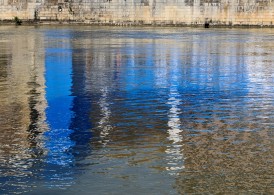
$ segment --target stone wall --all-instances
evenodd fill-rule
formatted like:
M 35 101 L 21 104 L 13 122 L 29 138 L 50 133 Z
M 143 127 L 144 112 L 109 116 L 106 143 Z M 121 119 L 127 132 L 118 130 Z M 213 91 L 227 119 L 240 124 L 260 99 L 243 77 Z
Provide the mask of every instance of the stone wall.
M 118 25 L 144 24 L 167 25 L 201 25 L 208 22 L 214 25 L 256 25 L 273 26 L 274 22 L 274 2 L 271 0 L 47 0 L 43 1 L 39 0 L 0 0 L 0 19 L 10 19 L 16 16 L 26 20 L 35 18 L 41 21 L 72 21 L 84 23 L 94 23 Z

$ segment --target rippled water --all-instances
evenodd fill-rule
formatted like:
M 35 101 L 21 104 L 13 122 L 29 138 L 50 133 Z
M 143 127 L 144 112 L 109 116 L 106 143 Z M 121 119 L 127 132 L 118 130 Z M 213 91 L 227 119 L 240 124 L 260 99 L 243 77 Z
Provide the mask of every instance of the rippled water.
M 274 48 L 274 29 L 226 29 L 158 28 L 69 27 L 46 26 L 42 27 L 26 27 L 0 26 L 0 194 L 160 194 L 274 194 Z

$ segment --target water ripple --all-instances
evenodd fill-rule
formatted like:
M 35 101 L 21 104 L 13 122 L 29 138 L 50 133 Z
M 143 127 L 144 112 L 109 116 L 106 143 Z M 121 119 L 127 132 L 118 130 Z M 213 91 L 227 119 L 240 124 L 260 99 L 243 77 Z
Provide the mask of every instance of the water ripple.
M 154 28 L 80 27 L 65 27 L 48 26 L 35 28 L 30 26 L 20 28 L 0 26 L 0 146 L 0 194 L 36 194 L 40 193 L 65 194 L 88 194 L 92 192 L 96 194 L 160 194 L 247 194 L 271 194 L 273 190 L 273 142 L 274 93 L 273 82 L 273 31 L 266 29 L 226 29 Z

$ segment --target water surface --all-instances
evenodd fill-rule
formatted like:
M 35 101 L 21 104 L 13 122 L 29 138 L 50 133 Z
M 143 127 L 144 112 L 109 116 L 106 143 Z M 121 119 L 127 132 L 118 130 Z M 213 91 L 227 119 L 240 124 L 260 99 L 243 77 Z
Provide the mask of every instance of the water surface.
M 0 194 L 192 194 L 249 194 L 274 194 L 274 54 L 274 31 L 270 29 L 218 29 L 170 28 L 64 27 L 51 26 L 37 27 L 26 27 L 0 26 Z

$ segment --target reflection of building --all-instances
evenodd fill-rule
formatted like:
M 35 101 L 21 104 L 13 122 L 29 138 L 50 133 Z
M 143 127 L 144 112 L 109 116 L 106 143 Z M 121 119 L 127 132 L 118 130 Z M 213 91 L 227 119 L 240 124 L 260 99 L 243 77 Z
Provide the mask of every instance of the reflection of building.
M 33 174 L 31 170 L 35 163 L 34 158 L 41 156 L 44 153 L 43 148 L 43 141 L 40 140 L 42 132 L 46 129 L 44 112 L 46 105 L 45 97 L 44 64 L 44 55 L 42 49 L 43 39 L 41 35 L 30 32 L 25 32 L 24 36 L 15 36 L 10 40 L 1 43 L 0 49 L 2 57 L 0 62 L 1 64 L 1 79 L 0 84 L 1 88 L 0 99 L 1 120 L 0 153 L 1 158 L 0 159 L 1 166 L 5 165 L 8 171 L 1 173 L 2 176 L 21 175 L 31 172 Z M 5 34 L 2 38 L 5 40 Z M 38 46 L 39 50 L 36 49 Z
M 90 97 L 87 88 L 87 77 L 88 75 L 85 52 L 80 48 L 77 47 L 77 44 L 82 44 L 77 41 L 77 43 L 72 41 L 70 46 L 73 48 L 72 59 L 72 77 L 71 94 L 74 98 L 72 103 L 71 110 L 74 113 L 71 119 L 70 128 L 73 132 L 70 135 L 70 139 L 75 143 L 73 147 L 71 147 L 71 151 L 75 158 L 75 161 L 79 161 L 86 158 L 86 156 L 90 153 L 91 149 L 90 143 L 92 136 L 92 132 L 91 130 L 93 126 L 90 113 L 93 108 L 92 101 L 92 97 Z
M 73 108 L 76 117 L 73 120 L 72 127 L 75 126 L 79 131 L 75 130 L 71 137 L 71 138 L 75 137 L 81 143 L 78 147 L 89 147 L 88 143 L 90 142 L 91 132 L 97 136 L 99 136 L 100 143 L 107 144 L 109 132 L 112 128 L 109 120 L 111 115 L 109 94 L 112 87 L 111 79 L 114 79 L 115 75 L 105 75 L 109 68 L 115 60 L 116 56 L 112 55 L 107 55 L 103 52 L 97 52 L 97 50 L 102 50 L 108 45 L 101 46 L 99 40 L 91 38 L 90 39 L 73 42 L 73 48 L 82 50 L 79 52 L 75 52 L 73 58 L 74 73 L 73 80 L 72 94 L 76 96 L 74 101 Z M 85 44 L 84 48 L 81 47 Z M 75 148 L 76 152 L 77 148 Z
M 87 74 L 85 88 L 92 99 L 92 108 L 90 112 L 94 135 L 92 142 L 99 154 L 103 150 L 105 162 L 117 162 L 115 170 L 106 170 L 103 163 L 94 167 L 106 174 L 116 173 L 118 169 L 143 168 L 151 174 L 155 169 L 177 176 L 176 188 L 181 194 L 188 193 L 198 193 L 202 191 L 210 193 L 227 191 L 231 193 L 239 187 L 246 189 L 250 186 L 254 191 L 259 186 L 263 186 L 264 179 L 257 177 L 253 182 L 251 176 L 262 175 L 266 178 L 271 178 L 273 167 L 267 158 L 271 159 L 271 148 L 269 132 L 271 119 L 264 119 L 268 129 L 261 128 L 256 121 L 256 116 L 263 116 L 266 111 L 271 117 L 269 101 L 267 109 L 250 114 L 259 104 L 254 102 L 249 96 L 251 91 L 248 85 L 253 85 L 246 74 L 248 68 L 255 68 L 237 53 L 245 54 L 245 47 L 239 43 L 236 50 L 231 50 L 231 43 L 227 41 L 220 48 L 214 41 L 214 36 L 191 35 L 188 41 L 178 43 L 174 40 L 157 39 L 157 41 L 148 39 L 125 39 L 121 44 L 120 40 L 110 38 L 99 44 L 100 38 L 91 40 L 85 57 Z M 271 185 L 271 179 L 266 179 L 267 185 Z M 141 176 L 136 173 L 135 177 Z M 255 145 L 259 143 L 259 148 Z
M 223 33 L 201 33 L 200 30 L 175 34 L 189 39 L 176 39 L 162 28 L 156 39 L 148 38 L 147 31 L 125 33 L 117 32 L 112 37 L 107 30 L 79 30 L 55 29 L 51 27 L 43 31 L 43 36 L 36 35 L 34 40 L 30 39 L 31 33 L 20 39 L 1 43 L 0 74 L 0 100 L 1 116 L 0 121 L 4 138 L 0 136 L 1 164 L 9 169 L 4 175 L 12 175 L 20 173 L 39 174 L 42 185 L 53 187 L 79 187 L 72 182 L 83 176 L 90 185 L 96 185 L 102 181 L 103 185 L 108 181 L 113 179 L 136 189 L 136 181 L 151 189 L 151 182 L 155 181 L 156 191 L 159 185 L 171 186 L 176 176 L 176 188 L 181 194 L 205 191 L 209 193 L 224 192 L 232 193 L 240 188 L 260 190 L 265 184 L 266 190 L 270 189 L 273 170 L 272 118 L 273 112 L 272 81 L 271 68 L 272 56 L 266 53 L 263 59 L 259 59 L 251 57 L 247 59 L 236 54 L 249 55 L 250 49 L 239 43 L 234 51 L 235 44 L 227 41 L 220 47 L 214 41 L 217 35 L 219 39 Z M 257 48 L 257 52 L 269 51 L 269 48 Z M 34 46 L 39 45 L 45 51 L 36 51 Z M 253 77 L 253 68 L 262 74 Z M 86 171 L 84 175 L 74 175 L 78 172 Z M 132 34 L 138 34 L 139 39 L 132 38 Z
M 245 193 L 249 190 L 258 193 L 273 193 L 272 181 L 274 168 L 273 163 L 269 162 L 270 157 L 273 150 L 273 145 L 271 142 L 270 132 L 272 128 L 270 124 L 271 120 L 269 106 L 269 97 L 264 97 L 266 93 L 262 90 L 269 88 L 270 82 L 266 82 L 261 80 L 257 80 L 258 84 L 263 83 L 263 87 L 261 89 L 251 77 L 260 78 L 262 77 L 256 73 L 266 73 L 267 63 L 264 63 L 264 68 L 249 62 L 249 60 L 254 58 L 250 54 L 250 48 L 254 51 L 254 47 L 244 47 L 241 43 L 235 50 L 230 50 L 231 46 L 237 43 L 232 42 L 226 42 L 224 47 L 213 49 L 213 50 L 224 55 L 206 63 L 211 63 L 212 69 L 204 70 L 202 66 L 197 70 L 204 71 L 208 71 L 208 78 L 197 78 L 197 81 L 207 82 L 215 85 L 204 87 L 193 96 L 192 99 L 196 96 L 196 101 L 192 101 L 185 105 L 182 113 L 184 128 L 182 145 L 185 158 L 185 167 L 180 173 L 177 179 L 176 185 L 179 193 L 183 194 L 204 192 L 205 193 Z M 197 72 L 192 75 L 204 75 L 204 72 Z M 201 53 L 206 50 L 201 47 L 197 53 Z M 248 72 L 255 69 L 256 74 Z M 196 65 L 202 65 L 202 60 Z M 260 90 L 254 93 L 255 88 Z M 239 39 L 236 35 L 235 39 Z

